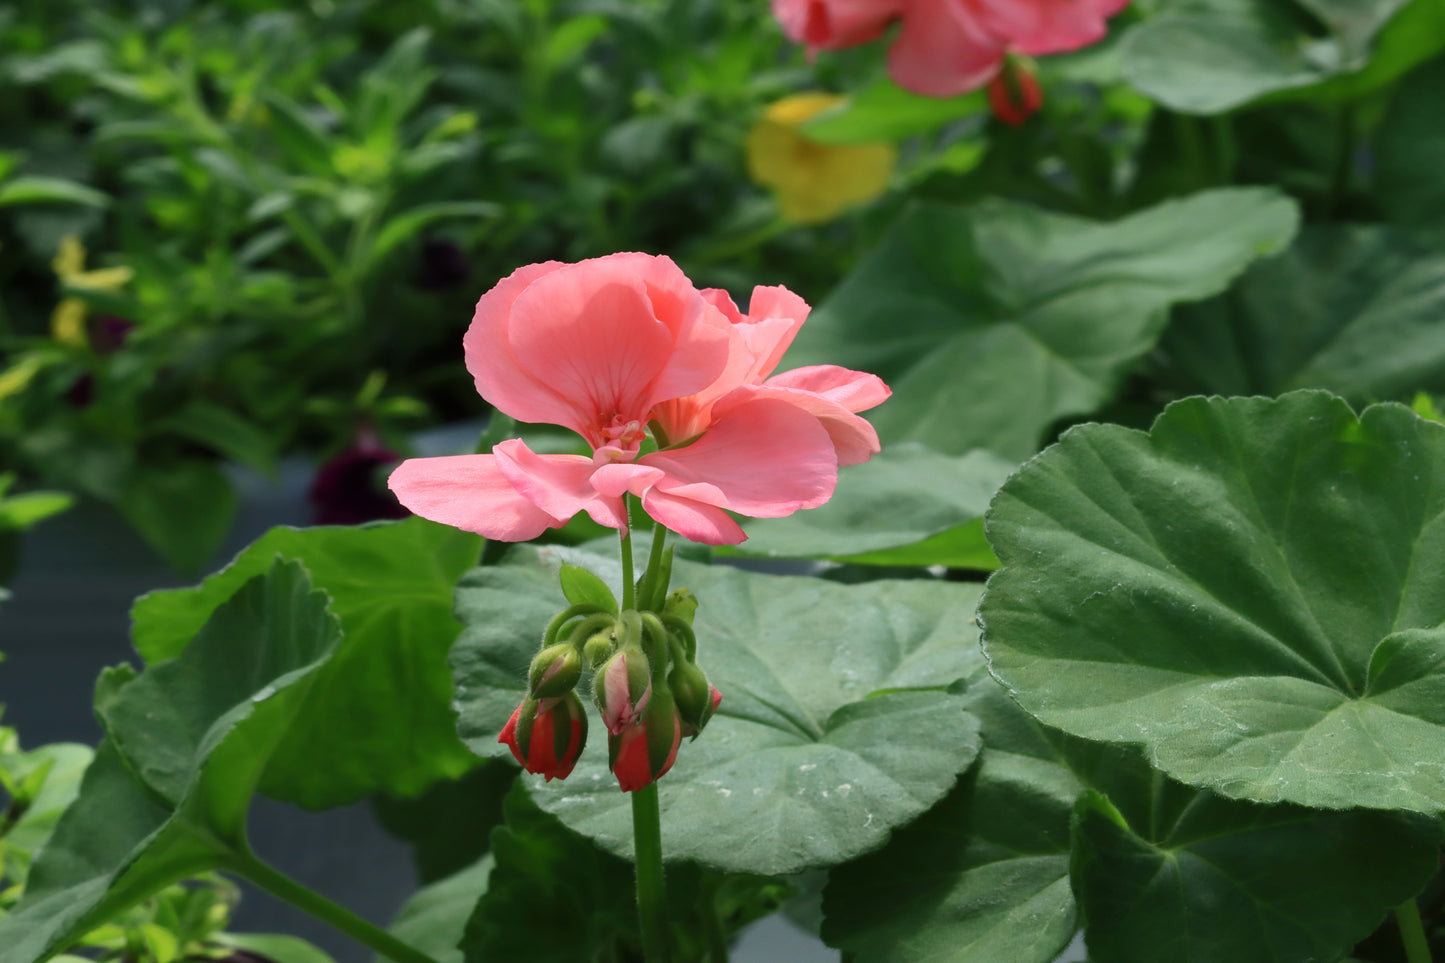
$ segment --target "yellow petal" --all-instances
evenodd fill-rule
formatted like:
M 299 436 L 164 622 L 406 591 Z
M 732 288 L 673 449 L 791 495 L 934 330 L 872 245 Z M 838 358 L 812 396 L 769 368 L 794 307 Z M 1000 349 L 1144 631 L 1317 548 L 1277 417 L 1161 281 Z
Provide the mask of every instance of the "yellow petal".
M 86 308 L 83 302 L 74 298 L 66 298 L 59 303 L 52 316 L 51 323 L 52 336 L 56 341 L 73 347 L 84 348 L 88 346 L 88 338 L 85 324 Z
M 4 371 L 0 371 L 0 400 L 19 393 L 24 390 L 42 366 L 40 360 L 34 357 L 30 357 L 22 360 Z
M 67 234 L 61 240 L 57 254 L 52 263 L 52 267 L 56 275 L 64 280 L 83 271 L 85 256 L 85 249 L 77 236 L 73 234 Z
M 73 274 L 65 278 L 66 284 L 78 288 L 93 290 L 117 289 L 123 286 L 133 278 L 134 270 L 126 265 L 110 268 L 100 269 Z
M 896 149 L 889 143 L 832 145 L 816 142 L 799 133 L 797 125 L 843 100 L 838 95 L 814 93 L 787 97 L 770 106 L 762 119 L 749 133 L 746 146 L 749 175 L 759 184 L 771 188 L 785 217 L 800 223 L 820 223 L 834 218 L 846 208 L 870 200 L 885 190 L 896 162 Z

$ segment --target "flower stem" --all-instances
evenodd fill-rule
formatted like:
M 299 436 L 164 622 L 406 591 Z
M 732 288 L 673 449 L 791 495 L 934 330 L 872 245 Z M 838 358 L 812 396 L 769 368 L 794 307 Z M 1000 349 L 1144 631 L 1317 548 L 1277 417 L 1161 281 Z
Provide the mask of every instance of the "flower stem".
M 656 781 L 631 793 L 636 869 L 636 885 L 639 920 L 645 963 L 666 963 L 668 955 L 664 917 L 664 894 L 659 801 Z
M 412 947 L 332 901 L 279 872 L 253 854 L 248 852 L 235 854 L 227 867 L 273 895 L 313 915 L 395 963 L 437 963 L 433 958 Z
M 1408 963 L 1432 963 L 1432 956 L 1417 904 L 1413 898 L 1396 907 L 1394 911 L 1404 947 Z
M 635 591 L 634 570 L 631 537 L 631 495 L 625 495 L 623 505 L 627 527 L 621 535 L 620 542 L 622 573 L 622 593 L 621 610 L 626 611 L 635 608 Z

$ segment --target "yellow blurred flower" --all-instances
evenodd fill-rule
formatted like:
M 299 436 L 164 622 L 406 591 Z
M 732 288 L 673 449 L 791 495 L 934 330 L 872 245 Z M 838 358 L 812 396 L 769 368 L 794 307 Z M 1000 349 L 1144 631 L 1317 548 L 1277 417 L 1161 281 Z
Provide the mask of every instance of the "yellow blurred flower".
M 820 223 L 832 219 L 847 208 L 870 200 L 885 190 L 896 161 L 896 148 L 890 143 L 825 144 L 807 138 L 798 129 L 805 121 L 844 100 L 843 96 L 814 92 L 788 96 L 770 105 L 761 121 L 750 130 L 746 144 L 749 173 L 756 182 L 772 190 L 785 217 L 800 223 Z
M 86 271 L 84 267 L 86 251 L 76 235 L 66 235 L 61 241 L 58 252 L 51 264 L 55 274 L 68 287 L 89 290 L 114 290 L 123 286 L 133 278 L 133 270 L 125 266 Z M 52 314 L 51 325 L 52 336 L 61 343 L 82 348 L 88 346 L 89 341 L 85 324 L 87 309 L 85 302 L 77 298 L 69 297 L 63 299 Z

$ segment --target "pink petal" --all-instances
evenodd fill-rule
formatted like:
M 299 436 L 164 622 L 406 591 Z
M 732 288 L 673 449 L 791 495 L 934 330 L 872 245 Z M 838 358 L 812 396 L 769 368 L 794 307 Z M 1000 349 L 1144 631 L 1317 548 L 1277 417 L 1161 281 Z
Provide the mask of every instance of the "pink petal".
M 651 405 L 651 388 L 673 356 L 674 334 L 653 315 L 653 304 L 642 281 L 615 262 L 599 259 L 581 262 L 539 278 L 515 299 L 509 321 L 510 346 L 517 363 L 538 383 L 547 385 L 548 391 L 539 393 L 527 408 L 528 418 L 508 411 L 520 420 L 550 422 L 574 429 L 599 448 L 601 428 L 645 418 Z
M 949 97 L 981 87 L 997 72 L 1003 61 L 1006 41 L 990 32 L 963 0 L 917 0 L 908 10 L 897 39 L 890 49 L 888 59 L 890 77 L 901 87 L 926 96 Z
M 853 412 L 871 409 L 889 398 L 892 390 L 876 375 L 831 365 L 813 365 L 790 370 L 776 375 L 765 382 L 763 386 L 787 388 L 815 393 Z
M 533 539 L 547 529 L 561 527 L 571 516 L 554 516 L 537 507 L 516 491 L 498 470 L 494 457 L 490 455 L 459 455 L 406 460 L 392 472 L 388 484 L 403 505 L 416 514 L 435 521 L 501 541 L 523 541 Z
M 600 494 L 607 497 L 620 497 L 627 493 L 641 495 L 653 485 L 665 477 L 665 473 L 662 469 L 634 463 L 615 463 L 598 467 L 591 479 L 591 486 Z
M 734 404 L 695 442 L 681 449 L 654 452 L 642 457 L 638 463 L 662 469 L 667 475 L 648 490 L 671 494 L 756 517 L 778 517 L 826 502 L 836 485 L 837 460 L 832 441 L 815 416 L 794 404 L 770 397 Z
M 579 511 L 586 511 L 598 524 L 619 529 L 625 528 L 625 518 L 620 499 L 602 496 L 592 487 L 591 478 L 596 469 L 591 459 L 584 456 L 559 454 L 541 455 L 534 452 L 518 438 L 499 443 L 494 449 L 498 470 L 516 491 L 543 511 L 557 518 L 569 519 Z
M 472 322 L 463 339 L 465 363 L 474 380 L 478 392 L 500 410 L 524 422 L 546 422 L 558 401 L 551 389 L 520 367 L 512 350 L 510 334 L 511 309 L 518 296 L 537 278 L 567 266 L 559 262 L 544 262 L 519 268 L 481 297 L 477 303 Z
M 647 514 L 660 524 L 694 542 L 713 545 L 742 543 L 747 537 L 743 530 L 725 511 L 710 505 L 651 489 L 643 495 L 642 505 Z
M 773 0 L 772 9 L 784 31 L 791 39 L 818 49 L 836 49 L 865 43 L 880 36 L 890 20 L 902 12 L 903 4 L 898 0 Z
M 778 379 L 771 379 L 766 385 L 743 388 L 719 402 L 714 412 L 725 412 L 731 405 L 747 399 L 770 398 L 786 402 L 812 414 L 826 431 L 835 449 L 838 466 L 845 466 L 866 462 L 882 448 L 875 428 L 864 418 L 852 412 L 845 406 L 824 395 L 808 391 L 777 387 L 772 383 Z
M 1098 41 L 1107 33 L 1106 17 L 1125 5 L 1114 0 L 970 0 L 978 17 L 994 33 L 1010 45 L 1030 55 L 1040 55 L 1075 50 Z
M 756 286 L 752 293 L 748 316 L 750 326 L 743 331 L 757 359 L 756 372 L 760 380 L 772 373 L 810 313 L 810 306 L 798 295 L 782 286 Z

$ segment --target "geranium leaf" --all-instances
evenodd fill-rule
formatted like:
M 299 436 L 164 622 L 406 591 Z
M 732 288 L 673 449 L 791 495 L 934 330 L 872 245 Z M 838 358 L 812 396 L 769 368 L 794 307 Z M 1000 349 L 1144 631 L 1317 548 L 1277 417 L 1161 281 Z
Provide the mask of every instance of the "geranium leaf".
M 981 610 L 991 668 L 1024 708 L 1046 723 L 1086 738 L 1143 744 L 1156 765 L 1175 778 L 1237 798 L 1328 808 L 1445 810 L 1445 630 L 1445 523 L 1445 429 L 1394 403 L 1372 406 L 1357 417 L 1340 398 L 1308 390 L 1272 399 L 1187 399 L 1167 407 L 1149 434 L 1101 424 L 1076 428 L 1005 483 L 987 517 L 988 535 L 1004 566 L 990 580 Z
M 989 569 L 997 564 L 983 536 L 981 518 L 992 495 L 1017 465 L 983 450 L 959 456 L 943 455 L 916 444 L 889 445 L 867 463 L 842 469 L 837 492 L 827 505 L 783 518 L 753 520 L 747 523 L 748 540 L 725 554 L 772 557 L 804 557 L 882 565 L 946 565 L 951 567 Z
M 696 620 L 700 664 L 723 695 L 721 709 L 700 738 L 681 748 L 675 768 L 659 782 L 665 853 L 726 871 L 778 875 L 840 861 L 879 845 L 891 828 L 921 813 L 948 790 L 977 752 L 976 723 L 946 687 L 969 672 L 977 657 L 961 642 L 978 588 L 923 579 L 844 586 L 813 579 L 752 574 L 677 561 L 671 584 L 690 588 L 701 601 Z M 556 580 L 562 562 L 588 566 L 615 585 L 621 578 L 617 562 L 578 550 L 517 548 L 498 566 L 474 570 L 459 585 L 457 611 L 467 626 L 453 654 L 461 735 L 475 752 L 494 757 L 507 752 L 496 736 L 523 695 L 525 669 L 548 618 L 564 606 Z M 601 723 L 592 718 L 593 741 L 569 779 L 531 787 L 538 804 L 610 851 L 631 855 L 630 803 L 606 768 Z
M 1143 963 L 1161 958 L 1276 963 L 1310 958 L 1335 959 L 1374 928 L 1386 911 L 1424 886 L 1435 866 L 1441 829 L 1426 817 L 1369 811 L 1333 812 L 1233 801 L 1177 783 L 1150 768 L 1135 748 L 1086 742 L 1037 725 L 982 670 L 969 680 L 966 701 L 983 723 L 984 748 L 977 766 L 945 800 L 916 822 L 896 832 L 885 848 L 832 871 L 825 897 L 825 938 L 863 963 L 946 960 L 950 963 L 1047 963 L 1057 957 L 1082 918 L 1095 958 Z
M 420 889 L 403 904 L 391 926 L 389 932 L 405 943 L 426 954 L 438 963 L 462 963 L 464 956 L 461 946 L 466 927 L 488 885 L 495 863 L 492 853 L 486 853 L 471 865 Z M 378 954 L 374 963 L 391 963 L 390 959 Z
M 318 678 L 311 698 L 268 769 L 263 793 L 315 809 L 350 803 L 383 789 L 399 795 L 414 795 L 436 779 L 460 776 L 474 761 L 456 739 L 446 655 L 460 628 L 449 613 L 456 579 L 478 559 L 481 538 L 414 517 L 400 522 L 351 527 L 275 528 L 247 548 L 224 570 L 192 588 L 154 592 L 138 599 L 132 610 L 134 644 L 152 664 L 179 655 L 199 626 L 238 585 L 267 567 L 276 555 L 303 560 L 317 585 L 328 592 L 345 631 L 344 642 Z
M 78 798 L 62 817 L 31 870 L 24 898 L 0 924 L 0 963 L 33 963 L 157 890 L 194 872 L 221 867 L 246 851 L 245 822 L 248 803 L 274 751 L 294 721 L 320 669 L 341 638 L 323 592 L 313 591 L 300 564 L 276 561 L 266 573 L 250 580 L 213 614 L 183 655 L 138 677 L 128 670 L 107 672 L 97 686 L 97 709 L 108 732 L 83 780 Z
M 1445 314 L 1445 258 L 1428 235 L 1372 224 L 1307 227 L 1287 253 L 1254 265 L 1226 295 L 1201 304 L 1179 308 L 1162 343 L 1172 360 L 1201 390 L 1223 394 L 1276 394 L 1295 388 L 1320 387 L 1360 401 L 1387 399 L 1408 400 L 1419 388 L 1445 389 L 1445 339 L 1438 319 Z
M 1438 174 L 1445 164 L 1445 129 L 1438 122 L 1438 92 L 1445 83 L 1445 59 L 1437 59 L 1406 76 L 1392 97 L 1374 137 L 1377 172 L 1374 186 L 1381 205 L 1393 222 L 1436 228 L 1445 218 L 1445 182 Z
M 1092 412 L 1110 400 L 1126 369 L 1155 345 L 1171 304 L 1216 295 L 1255 258 L 1283 249 L 1294 234 L 1298 217 L 1294 203 L 1271 189 L 1231 189 L 1207 192 L 1159 205 L 1111 224 L 1095 223 L 1002 201 L 988 201 L 967 209 L 934 204 L 910 207 L 873 254 L 834 291 L 803 328 L 788 357 L 795 364 L 833 363 L 877 373 L 893 388 L 894 396 L 871 417 L 886 443 L 912 439 L 951 455 L 982 447 L 1017 462 L 1032 454 L 1048 428 L 1060 419 Z M 900 319 L 907 321 L 907 336 L 900 337 Z
M 1186 113 L 1215 114 L 1260 100 L 1314 99 L 1331 100 L 1355 98 L 1384 85 L 1445 48 L 1445 15 L 1433 0 L 1379 0 L 1367 4 L 1349 0 L 1311 0 L 1290 6 L 1265 0 L 1184 0 L 1137 26 L 1123 44 L 1124 76 L 1138 91 L 1172 109 Z
M 1391 908 L 1414 896 L 1430 879 L 1439 862 L 1440 826 L 1430 818 L 1364 810 L 1329 812 L 1290 806 L 1257 806 L 1199 792 L 1179 812 L 1166 814 L 1167 830 L 1150 839 L 1119 823 L 1107 800 L 1093 792 L 1081 799 L 1075 819 L 1074 883 L 1087 921 L 1086 939 L 1092 955 L 1120 963 L 1154 963 L 1160 959 L 1229 960 L 1233 963 L 1287 963 L 1307 959 L 1337 959 L 1375 929 Z

